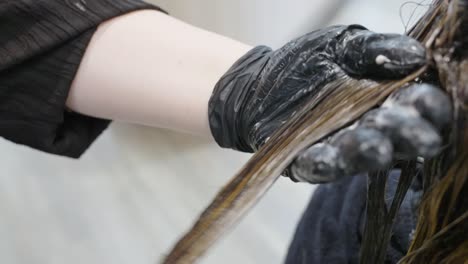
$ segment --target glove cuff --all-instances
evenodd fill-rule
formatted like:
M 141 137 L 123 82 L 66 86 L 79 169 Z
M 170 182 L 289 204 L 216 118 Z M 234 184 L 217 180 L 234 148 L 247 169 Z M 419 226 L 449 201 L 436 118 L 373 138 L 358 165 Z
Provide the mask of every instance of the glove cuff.
M 229 148 L 245 152 L 255 152 L 252 142 L 249 142 L 248 135 L 250 129 L 247 124 L 244 107 L 255 91 L 260 73 L 270 58 L 271 48 L 264 46 L 258 46 L 251 50 L 237 61 L 222 77 L 217 83 L 210 98 L 208 110 L 210 128 L 213 136 L 220 147 Z

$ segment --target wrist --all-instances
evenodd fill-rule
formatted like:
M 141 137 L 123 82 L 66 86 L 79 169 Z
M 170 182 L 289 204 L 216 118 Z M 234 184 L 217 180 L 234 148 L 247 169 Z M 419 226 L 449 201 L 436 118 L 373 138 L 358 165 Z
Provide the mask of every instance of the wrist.
M 208 112 L 210 128 L 212 134 L 218 145 L 224 148 L 230 148 L 245 152 L 254 152 L 256 148 L 250 134 L 251 127 L 255 125 L 248 121 L 247 115 L 249 111 L 246 107 L 249 100 L 252 98 L 258 84 L 258 80 L 261 73 L 268 61 L 271 48 L 264 46 L 259 46 L 252 49 L 234 63 L 232 67 L 226 72 L 216 84 L 209 101 Z

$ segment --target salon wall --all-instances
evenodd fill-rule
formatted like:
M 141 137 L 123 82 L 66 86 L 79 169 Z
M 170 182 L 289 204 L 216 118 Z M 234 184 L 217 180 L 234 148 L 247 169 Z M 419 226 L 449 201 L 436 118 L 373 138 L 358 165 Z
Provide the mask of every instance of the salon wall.
M 182 18 L 186 21 L 197 25 L 251 44 L 267 44 L 277 47 L 294 36 L 295 31 L 308 25 L 314 25 L 318 27 L 323 24 L 336 13 L 336 9 L 339 8 L 343 0 L 331 0 L 327 1 L 319 0 L 258 0 L 254 1 L 248 0 L 227 1 L 211 0 L 179 0 L 175 1 L 167 0 L 152 0 L 151 2 L 157 3 L 168 11 L 174 16 Z
M 382 0 L 256 0 L 239 0 L 235 1 L 221 0 L 148 0 L 166 9 L 172 15 L 193 24 L 231 37 L 253 45 L 266 44 L 274 47 L 278 47 L 299 34 L 308 32 L 330 24 L 338 24 L 361 23 L 376 31 L 387 32 L 396 32 L 400 33 L 404 31 L 403 21 L 407 21 L 417 5 L 411 2 L 404 6 L 402 5 L 409 1 L 401 0 L 386 1 Z M 413 18 L 417 18 L 424 8 L 419 7 L 414 14 Z M 423 0 L 422 5 L 427 4 L 431 0 Z M 402 19 L 399 13 L 402 6 Z

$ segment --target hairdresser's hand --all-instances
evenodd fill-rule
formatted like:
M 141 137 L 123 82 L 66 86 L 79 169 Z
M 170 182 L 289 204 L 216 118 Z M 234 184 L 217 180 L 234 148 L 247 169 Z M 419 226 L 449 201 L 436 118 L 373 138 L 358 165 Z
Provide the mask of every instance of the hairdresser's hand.
M 440 88 L 427 84 L 414 84 L 392 94 L 381 107 L 370 111 L 354 124 L 347 128 L 343 129 L 323 142 L 314 145 L 301 154 L 289 168 L 288 172 L 293 179 L 316 183 L 333 181 L 344 176 L 386 168 L 394 159 L 407 159 L 419 157 L 427 158 L 436 155 L 440 149 L 442 141 L 439 133 L 451 118 L 451 103 L 447 95 Z
M 324 86 L 345 74 L 357 78 L 393 79 L 403 77 L 425 64 L 425 50 L 417 41 L 402 35 L 373 33 L 360 26 L 336 26 L 313 32 L 292 41 L 280 49 L 273 52 L 269 47 L 257 47 L 240 59 L 223 77 L 218 83 L 211 98 L 209 108 L 210 125 L 214 137 L 220 146 L 251 152 L 255 151 L 312 96 L 322 91 Z M 368 114 L 365 121 L 356 131 L 339 133 L 328 143 L 317 144 L 298 157 L 288 170 L 290 177 L 296 180 L 315 182 L 331 181 L 340 176 L 383 167 L 392 160 L 394 151 L 408 157 L 432 155 L 440 140 L 435 127 L 425 118 L 426 112 L 421 115 L 416 111 L 402 112 L 390 106 L 387 110 L 375 110 Z M 413 131 L 425 131 L 428 138 L 422 138 Z M 409 144 L 413 142 L 422 140 L 428 145 Z M 414 130 L 415 124 L 421 124 L 418 130 Z M 425 96 L 425 92 L 420 95 L 418 87 L 417 96 Z M 431 95 L 434 89 L 428 88 Z M 411 148 L 408 144 L 416 146 Z

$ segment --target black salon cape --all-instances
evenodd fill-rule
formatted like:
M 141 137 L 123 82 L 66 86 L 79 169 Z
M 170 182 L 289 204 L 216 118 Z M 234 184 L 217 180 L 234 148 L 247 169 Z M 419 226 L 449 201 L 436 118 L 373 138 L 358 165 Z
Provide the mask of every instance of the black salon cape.
M 137 0 L 0 0 L 0 136 L 14 142 L 32 147 L 36 149 L 55 154 L 78 158 L 107 126 L 109 121 L 80 115 L 66 110 L 65 103 L 70 87 L 88 43 L 99 24 L 111 18 L 139 9 L 159 9 L 154 6 Z
M 109 121 L 90 117 L 67 111 L 65 103 L 71 84 L 90 39 L 100 23 L 116 16 L 140 9 L 160 9 L 141 1 L 131 0 L 0 0 L 0 136 L 14 142 L 47 152 L 70 157 L 79 157 L 108 125 Z M 361 236 L 361 230 L 365 201 L 365 179 L 361 177 L 350 177 L 340 182 L 319 187 L 299 226 L 287 260 L 287 264 L 300 264 L 307 263 L 316 264 L 357 263 L 357 257 Z M 389 255 L 392 260 L 399 259 L 407 247 L 409 234 L 413 225 L 413 219 L 406 219 L 410 214 L 404 213 L 393 239 Z M 405 202 L 402 211 L 409 210 L 409 203 Z
M 365 175 L 358 176 L 346 177 L 340 181 L 321 185 L 317 188 L 297 228 L 286 259 L 286 264 L 359 264 L 359 252 L 363 235 L 366 213 L 367 180 Z M 421 177 L 416 177 L 405 197 L 395 221 L 390 243 L 386 257 L 385 264 L 396 264 L 407 252 L 417 220 L 417 208 L 422 195 Z M 390 173 L 386 189 L 385 197 L 388 209 L 392 201 L 398 184 L 400 172 L 396 170 Z

